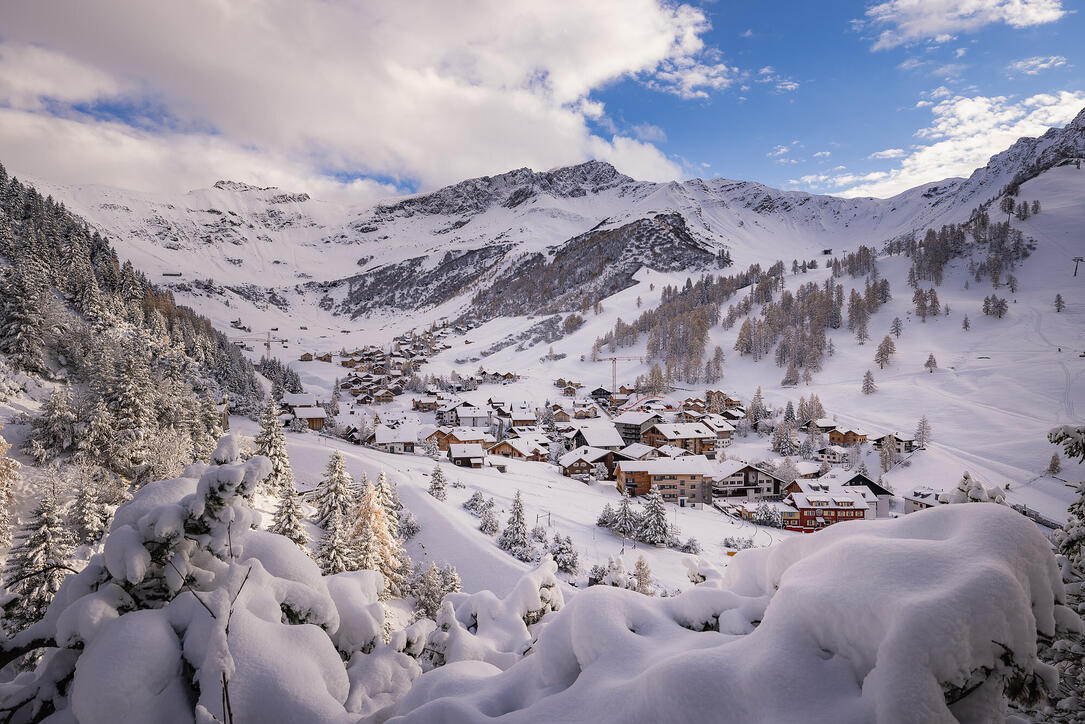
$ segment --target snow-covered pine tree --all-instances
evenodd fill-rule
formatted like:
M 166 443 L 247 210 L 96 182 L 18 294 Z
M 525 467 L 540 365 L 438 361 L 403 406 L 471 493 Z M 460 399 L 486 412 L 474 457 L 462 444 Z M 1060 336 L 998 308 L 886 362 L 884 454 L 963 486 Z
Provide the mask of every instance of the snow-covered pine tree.
M 602 576 L 599 580 L 600 584 L 620 588 L 627 589 L 631 587 L 632 583 L 631 577 L 626 568 L 623 559 L 619 556 L 612 556 L 608 558 L 608 562 Z
M 480 516 L 482 510 L 485 506 L 486 501 L 485 498 L 480 491 L 476 490 L 462 505 L 463 508 L 477 517 Z
M 77 436 L 75 448 L 77 456 L 92 464 L 108 467 L 111 461 L 110 457 L 114 446 L 114 432 L 112 416 L 104 401 L 99 396 L 90 404 L 83 407 L 80 414 L 80 425 L 81 433 Z
M 924 414 L 917 423 L 914 437 L 914 441 L 917 447 L 921 449 L 925 448 L 932 438 L 932 428 L 930 422 Z
M 78 544 L 92 544 L 102 539 L 108 528 L 111 516 L 110 508 L 103 500 L 93 469 L 87 465 L 74 466 L 74 478 L 73 485 L 75 493 L 68 517 L 70 529 L 74 535 L 74 541 Z
M 671 527 L 667 521 L 667 514 L 662 494 L 653 486 L 645 497 L 636 534 L 637 540 L 652 545 L 665 545 L 672 537 Z
M 273 522 L 269 530 L 273 533 L 287 537 L 304 550 L 309 541 L 309 537 L 304 528 L 304 516 L 300 501 L 295 491 L 286 490 L 282 492 L 274 514 Z
M 331 575 L 357 569 L 360 567 L 347 522 L 342 513 L 333 508 L 324 526 L 324 531 L 319 543 L 315 559 L 324 575 Z
M 341 452 L 335 451 L 332 455 L 326 467 L 324 476 L 317 487 L 317 515 L 316 522 L 327 532 L 334 515 L 345 518 L 351 514 L 355 501 L 350 488 L 353 482 L 345 467 L 345 461 Z
M 579 566 L 579 557 L 572 540 L 570 536 L 563 536 L 556 532 L 550 546 L 549 551 L 558 567 L 560 571 L 574 575 L 578 572 Z
M 873 376 L 870 370 L 867 370 L 863 378 L 861 390 L 863 394 L 869 395 L 874 393 L 877 389 Z
M 608 528 L 612 528 L 614 520 L 615 514 L 613 507 L 607 502 L 597 518 L 596 525 L 600 527 Z
M 444 474 L 440 464 L 436 464 L 433 470 L 428 491 L 430 495 L 439 500 L 443 501 L 447 499 L 446 483 Z
M 1061 294 L 1057 293 L 1054 300 L 1054 305 L 1056 312 L 1062 312 L 1065 308 L 1065 303 Z
M 8 360 L 18 369 L 30 372 L 41 372 L 45 370 L 44 351 L 43 309 L 44 283 L 32 264 L 14 263 L 0 281 L 3 293 L 0 309 L 0 350 L 8 355 Z
M 939 501 L 951 504 L 981 502 L 1004 503 L 1005 497 L 1001 490 L 994 488 L 988 488 L 971 476 L 966 470 L 955 488 L 939 495 Z
M 263 482 L 265 494 L 280 496 L 292 496 L 295 491 L 295 483 L 286 445 L 286 440 L 281 423 L 278 419 L 278 408 L 270 399 L 261 411 L 260 430 L 255 439 L 256 447 L 255 454 L 267 456 L 272 464 L 272 473 Z
M 460 591 L 462 587 L 462 582 L 454 565 L 447 564 L 441 568 L 441 573 L 442 589 L 445 595 L 451 593 Z
M 650 567 L 647 561 L 642 554 L 637 558 L 632 576 L 633 582 L 632 589 L 641 594 L 651 596 L 655 593 L 655 586 Z
M 790 456 L 786 456 L 777 468 L 774 474 L 781 480 L 790 483 L 798 477 L 798 471 Z
M 899 317 L 895 317 L 892 322 L 890 328 L 890 332 L 895 338 L 900 338 L 903 330 L 903 324 Z
M 929 373 L 933 373 L 934 370 L 937 369 L 937 362 L 933 353 L 930 353 L 925 363 L 924 362 L 924 366 L 928 371 Z
M 50 396 L 42 406 L 40 415 L 31 422 L 31 438 L 34 443 L 33 451 L 37 463 L 41 464 L 52 460 L 66 452 L 72 447 L 75 441 L 75 425 L 77 418 L 72 406 L 70 391 L 66 385 L 55 388 Z
M 14 545 L 9 554 L 4 571 L 5 586 L 13 596 L 4 606 L 4 625 L 10 635 L 41 619 L 65 577 L 72 570 L 68 565 L 72 550 L 72 541 L 53 490 L 47 490 L 29 518 L 21 524 Z
M 445 594 L 441 573 L 435 562 L 431 561 L 418 577 L 411 587 L 411 594 L 415 599 L 415 611 L 418 616 L 432 619 L 436 618 Z
M 490 498 L 486 502 L 480 509 L 479 518 L 480 516 L 480 530 L 487 535 L 497 535 L 499 528 L 499 523 L 496 515 L 494 499 Z
M 499 537 L 497 542 L 498 546 L 518 559 L 527 562 L 537 560 L 537 554 L 529 539 L 521 493 L 517 490 L 505 528 Z
M 640 523 L 640 516 L 633 510 L 632 503 L 632 498 L 626 493 L 622 491 L 620 503 L 618 507 L 613 513 L 612 518 L 611 529 L 618 535 L 623 538 L 635 539 Z

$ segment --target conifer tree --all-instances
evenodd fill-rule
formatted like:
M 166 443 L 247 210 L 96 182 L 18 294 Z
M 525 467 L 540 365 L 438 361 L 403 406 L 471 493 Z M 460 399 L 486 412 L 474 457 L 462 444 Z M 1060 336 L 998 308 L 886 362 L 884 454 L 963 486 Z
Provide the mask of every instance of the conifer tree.
M 76 415 L 72 408 L 70 392 L 66 386 L 55 388 L 41 409 L 41 414 L 31 422 L 33 449 L 31 453 L 39 464 L 52 460 L 70 449 L 75 441 L 75 431 Z
M 597 518 L 596 525 L 600 527 L 608 528 L 612 528 L 614 523 L 615 515 L 613 507 L 607 502 Z
M 440 570 L 435 563 L 431 561 L 414 583 L 412 587 L 412 594 L 415 599 L 415 611 L 421 617 L 436 619 L 438 611 L 445 595 L 444 587 Z
M 357 510 L 357 520 L 353 532 L 353 542 L 355 553 L 355 559 L 359 568 L 378 571 L 385 577 L 385 594 L 396 595 L 400 593 L 407 574 L 403 569 L 403 558 L 402 545 L 397 537 L 395 520 L 389 516 L 380 494 L 380 482 L 368 487 Z
M 435 498 L 442 501 L 446 500 L 447 496 L 445 479 L 443 471 L 440 465 L 436 464 L 432 472 L 430 484 L 428 490 L 429 494 Z
M 286 446 L 286 440 L 281 423 L 278 419 L 277 407 L 270 399 L 263 409 L 260 422 L 261 428 L 255 439 L 256 447 L 256 454 L 265 456 L 271 461 L 272 471 L 262 483 L 265 493 L 285 497 L 294 495 L 295 483 Z
M 1061 471 L 1061 462 L 1058 452 L 1052 454 L 1048 467 L 1044 471 L 1047 476 L 1057 476 Z
M 890 362 L 892 356 L 896 350 L 892 337 L 887 334 L 879 344 L 873 359 L 879 366 L 883 370 Z
M 337 509 L 332 509 L 331 513 L 324 526 L 324 532 L 319 544 L 315 559 L 320 566 L 323 575 L 330 575 L 358 569 L 359 565 L 355 548 L 344 517 Z
M 1061 295 L 1057 293 L 1054 300 L 1054 305 L 1056 312 L 1061 312 L 1065 307 L 1065 303 Z
M 14 263 L 0 283 L 3 293 L 0 308 L 0 350 L 7 354 L 9 360 L 16 368 L 30 372 L 41 372 L 45 371 L 44 350 L 43 309 L 44 283 L 32 264 Z
M 623 492 L 618 508 L 613 514 L 611 528 L 615 533 L 623 538 L 635 539 L 640 522 L 640 516 L 633 510 L 631 496 Z
M 496 535 L 499 529 L 499 525 L 495 510 L 495 503 L 491 497 L 481 509 L 480 514 L 480 530 L 487 535 Z
M 309 541 L 309 537 L 304 528 L 304 516 L 297 493 L 287 490 L 282 493 L 273 518 L 273 523 L 269 530 L 273 533 L 287 537 L 304 550 Z
M 574 575 L 578 572 L 579 566 L 579 557 L 572 540 L 570 536 L 562 536 L 558 533 L 555 533 L 549 551 L 558 567 L 560 571 Z
M 900 338 L 903 330 L 903 324 L 899 317 L 895 317 L 891 324 L 890 331 L 896 338 Z
M 962 323 L 962 330 L 967 332 L 970 328 L 970 322 L 968 317 L 966 313 L 963 318 Z
M 5 585 L 14 597 L 4 605 L 5 625 L 12 634 L 41 619 L 70 569 L 68 563 L 72 550 L 72 540 L 63 520 L 54 492 L 50 489 L 43 496 L 31 515 L 20 527 L 14 546 L 10 552 L 4 572 Z
M 345 466 L 345 461 L 340 451 L 334 451 L 326 467 L 324 477 L 317 486 L 317 523 L 326 531 L 336 515 L 345 518 L 350 514 L 354 505 L 354 500 L 351 491 L 352 480 Z
M 664 545 L 672 538 L 671 527 L 667 521 L 667 515 L 663 498 L 654 486 L 645 497 L 637 531 L 636 538 L 641 541 L 653 545 Z
M 870 370 L 867 370 L 863 378 L 862 385 L 862 393 L 867 395 L 872 394 L 878 389 L 875 383 L 874 378 Z
M 520 560 L 527 562 L 535 560 L 536 556 L 535 551 L 529 540 L 521 493 L 517 490 L 505 528 L 499 537 L 497 542 L 499 547 Z
M 12 507 L 14 503 L 14 488 L 21 481 L 20 468 L 20 463 L 7 455 L 11 446 L 0 434 L 0 549 L 8 549 L 12 542 Z
M 92 544 L 102 539 L 107 530 L 111 516 L 109 508 L 102 499 L 98 481 L 94 479 L 93 471 L 89 466 L 81 465 L 76 468 L 75 494 L 69 514 L 69 522 L 77 544 Z

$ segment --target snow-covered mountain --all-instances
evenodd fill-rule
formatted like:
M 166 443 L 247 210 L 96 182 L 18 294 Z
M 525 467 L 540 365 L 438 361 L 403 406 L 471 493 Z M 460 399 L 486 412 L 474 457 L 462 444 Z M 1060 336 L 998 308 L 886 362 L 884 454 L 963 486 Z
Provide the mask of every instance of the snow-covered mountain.
M 557 276 L 564 282 L 556 295 L 580 299 L 623 288 L 637 259 L 654 270 L 704 269 L 730 257 L 738 266 L 819 256 L 823 250 L 878 244 L 902 235 L 966 219 L 975 208 L 996 198 L 1009 183 L 1026 180 L 1063 160 L 1085 155 L 1085 110 L 1071 124 L 1034 139 L 1022 139 L 966 179 L 951 179 L 914 188 L 888 199 L 844 198 L 775 189 L 753 182 L 718 179 L 663 183 L 636 181 L 599 160 L 544 172 L 521 169 L 491 177 L 471 179 L 432 192 L 361 206 L 320 201 L 302 193 L 226 181 L 177 197 L 124 191 L 97 186 L 63 186 L 34 181 L 112 239 L 121 254 L 154 279 L 169 282 L 180 299 L 224 322 L 249 306 L 279 311 L 286 326 L 300 308 L 317 307 L 325 312 L 329 330 L 349 319 L 395 311 L 425 319 L 460 316 L 476 298 L 496 309 L 494 299 L 509 298 L 517 313 L 531 314 L 564 307 L 550 298 L 510 298 L 506 290 L 521 287 L 525 276 Z M 585 273 L 584 249 L 606 247 L 608 264 L 597 269 L 607 277 Z M 680 219 L 682 241 L 666 238 L 675 225 L 659 224 L 659 218 Z

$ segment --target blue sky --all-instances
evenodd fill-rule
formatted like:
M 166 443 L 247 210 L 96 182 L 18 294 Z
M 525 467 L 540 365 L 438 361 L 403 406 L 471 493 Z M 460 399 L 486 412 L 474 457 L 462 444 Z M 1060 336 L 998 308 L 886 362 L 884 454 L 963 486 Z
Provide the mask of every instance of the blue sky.
M 0 161 L 17 173 L 56 182 L 99 183 L 153 192 L 179 192 L 228 178 L 359 202 L 523 167 L 544 169 L 599 157 L 632 176 L 650 180 L 718 176 L 822 193 L 888 196 L 916 185 L 968 173 L 1017 139 L 1070 121 L 1085 104 L 1082 47 L 1085 21 L 1068 0 L 883 0 L 879 2 L 673 2 L 669 0 L 489 0 L 395 3 L 253 0 L 148 3 L 143 0 L 40 0 L 0 4 Z

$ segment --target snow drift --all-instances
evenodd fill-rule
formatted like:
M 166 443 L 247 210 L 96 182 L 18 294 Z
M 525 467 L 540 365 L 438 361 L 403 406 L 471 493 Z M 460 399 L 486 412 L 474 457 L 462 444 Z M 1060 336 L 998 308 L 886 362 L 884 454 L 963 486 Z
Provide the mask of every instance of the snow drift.
M 1052 669 L 1037 661 L 1037 636 L 1050 637 L 1058 630 L 1079 630 L 1082 622 L 1064 604 L 1063 586 L 1050 545 L 1030 521 L 1001 505 L 975 504 L 941 507 L 896 520 L 843 523 L 814 535 L 792 538 L 770 548 L 741 552 L 721 577 L 702 560 L 691 566 L 691 578 L 707 581 L 674 598 L 653 599 L 625 590 L 597 586 L 577 595 L 554 615 L 528 655 L 501 673 L 476 663 L 453 663 L 421 676 L 398 709 L 403 721 L 469 722 L 504 716 L 507 721 L 804 721 L 812 719 L 837 722 L 989 721 L 1003 717 L 1007 699 L 1054 685 Z

